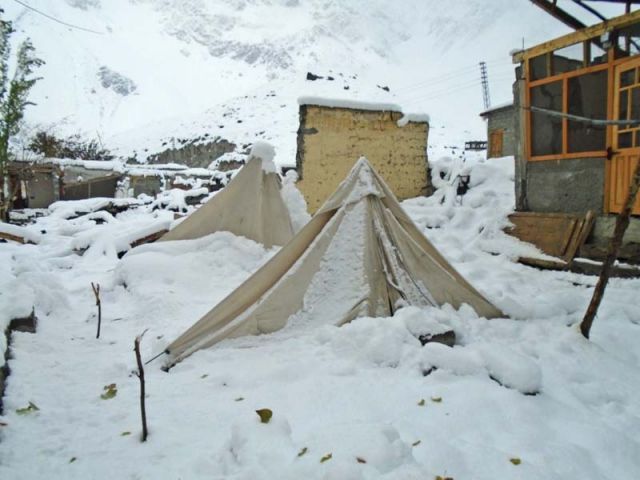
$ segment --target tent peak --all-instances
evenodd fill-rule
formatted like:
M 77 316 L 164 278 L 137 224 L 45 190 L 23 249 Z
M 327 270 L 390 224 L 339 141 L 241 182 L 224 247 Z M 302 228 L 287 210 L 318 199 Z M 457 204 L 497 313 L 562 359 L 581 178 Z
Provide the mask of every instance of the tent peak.
M 331 210 L 335 210 L 343 206 L 355 203 L 369 196 L 374 196 L 380 198 L 384 198 L 388 195 L 388 191 L 383 185 L 378 175 L 366 157 L 362 156 L 356 162 L 347 176 L 341 183 L 336 190 L 323 205 L 317 213 Z
M 270 143 L 263 141 L 256 141 L 253 145 L 249 155 L 249 159 L 256 158 L 261 159 L 262 168 L 265 173 L 276 173 L 276 168 L 273 160 L 275 156 L 275 149 Z

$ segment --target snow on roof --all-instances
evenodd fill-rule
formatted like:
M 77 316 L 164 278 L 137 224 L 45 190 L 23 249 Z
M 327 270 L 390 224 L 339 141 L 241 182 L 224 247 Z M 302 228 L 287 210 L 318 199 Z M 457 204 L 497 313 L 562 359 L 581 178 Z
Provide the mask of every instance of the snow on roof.
M 321 97 L 308 96 L 298 97 L 298 105 L 310 105 L 327 107 L 332 108 L 343 108 L 360 110 L 383 111 L 389 111 L 402 112 L 402 108 L 398 104 L 375 102 L 367 102 L 348 99 L 333 99 Z
M 428 114 L 412 113 L 404 113 L 402 117 L 396 122 L 399 127 L 405 127 L 409 122 L 422 123 L 430 123 L 430 117 Z
M 429 122 L 430 118 L 428 114 L 420 113 L 404 113 L 402 107 L 398 104 L 379 102 L 366 102 L 348 99 L 333 99 L 321 97 L 307 96 L 298 98 L 298 105 L 307 105 L 320 106 L 332 108 L 342 108 L 359 110 L 378 111 L 390 111 L 403 113 L 403 117 L 397 122 L 398 127 L 402 127 L 406 125 L 410 122 Z
M 480 116 L 483 116 L 495 111 L 503 109 L 510 107 L 513 107 L 513 101 L 507 101 L 509 102 L 505 102 L 498 104 L 494 105 L 488 109 L 480 113 Z
M 56 158 L 47 157 L 43 158 L 39 158 L 34 161 L 32 160 L 23 160 L 17 159 L 14 161 L 19 162 L 40 165 L 54 165 L 63 167 L 70 166 L 82 167 L 91 170 L 102 170 L 109 171 L 124 172 L 124 162 L 120 160 L 87 160 L 64 158 Z

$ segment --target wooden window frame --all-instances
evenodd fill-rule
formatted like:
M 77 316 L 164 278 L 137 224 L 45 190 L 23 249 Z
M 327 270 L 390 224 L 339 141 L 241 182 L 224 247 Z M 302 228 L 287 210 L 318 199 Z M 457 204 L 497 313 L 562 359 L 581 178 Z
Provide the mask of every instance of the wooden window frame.
M 551 161 L 584 158 L 607 158 L 607 150 L 579 152 L 568 152 L 568 118 L 562 118 L 562 152 L 557 154 L 540 155 L 532 156 L 532 112 L 528 109 L 531 105 L 531 88 L 555 82 L 562 81 L 562 112 L 568 113 L 568 84 L 570 78 L 607 70 L 607 118 L 611 119 L 613 115 L 613 103 L 615 67 L 620 64 L 638 58 L 640 54 L 615 59 L 613 49 L 607 50 L 607 62 L 568 72 L 552 75 L 538 80 L 529 80 L 529 62 L 533 57 L 526 58 L 523 62 L 525 85 L 526 118 L 525 153 L 527 161 Z M 607 126 L 606 131 L 605 143 L 610 146 L 612 138 L 612 126 Z M 553 51 L 545 52 L 550 60 Z M 589 50 L 585 46 L 585 54 Z M 589 39 L 584 43 L 590 43 Z

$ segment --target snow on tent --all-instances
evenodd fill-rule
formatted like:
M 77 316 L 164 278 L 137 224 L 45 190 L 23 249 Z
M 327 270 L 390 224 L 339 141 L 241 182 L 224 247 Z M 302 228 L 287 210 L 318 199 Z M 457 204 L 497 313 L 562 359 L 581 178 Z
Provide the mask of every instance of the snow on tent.
M 251 239 L 269 248 L 274 245 L 284 245 L 293 237 L 293 231 L 290 216 L 280 192 L 281 184 L 272 160 L 274 155 L 273 147 L 265 142 L 256 142 L 252 149 L 247 163 L 225 188 L 174 228 L 161 237 L 160 241 L 194 239 L 219 231 L 228 231 L 236 235 Z
M 275 332 L 287 325 L 310 325 L 326 323 L 341 325 L 361 316 L 389 316 L 404 305 L 437 306 L 448 303 L 457 308 L 464 304 L 471 305 L 479 315 L 489 318 L 504 316 L 502 312 L 488 301 L 465 280 L 421 233 L 404 211 L 389 188 L 365 158 L 361 158 L 338 188 L 302 230 L 269 261 L 227 297 L 166 348 L 169 367 L 200 349 L 208 347 L 226 338 Z

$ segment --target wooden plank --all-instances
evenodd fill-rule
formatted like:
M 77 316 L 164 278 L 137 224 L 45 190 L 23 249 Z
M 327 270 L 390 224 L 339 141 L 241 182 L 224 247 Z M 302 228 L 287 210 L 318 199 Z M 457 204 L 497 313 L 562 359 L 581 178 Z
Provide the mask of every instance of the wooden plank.
M 565 253 L 564 260 L 571 264 L 578 250 L 586 241 L 593 228 L 595 221 L 595 215 L 590 209 L 585 216 L 585 218 L 580 221 L 580 228 L 576 232 Z
M 512 54 L 513 63 L 520 63 L 524 60 L 588 40 L 596 39 L 606 32 L 612 29 L 622 28 L 640 22 L 640 9 L 639 10 L 610 19 L 609 20 L 548 41 L 537 45 L 528 49 Z
M 10 234 L 10 233 L 0 231 L 0 239 L 6 240 L 10 240 L 21 244 L 33 243 L 26 240 L 22 237 Z
M 559 270 L 563 270 L 567 268 L 567 263 L 559 259 L 555 260 L 548 260 L 529 257 L 520 257 L 518 260 L 519 263 L 536 268 L 544 269 Z
M 131 248 L 134 248 L 140 245 L 148 243 L 153 243 L 169 231 L 167 229 L 163 229 L 158 231 L 139 239 L 138 239 L 131 243 Z
M 533 244 L 545 253 L 557 257 L 562 257 L 565 253 L 576 227 L 579 218 L 574 215 L 551 213 L 551 214 L 532 212 L 519 212 L 509 216 L 509 220 L 514 224 L 514 227 L 505 229 L 505 232 L 518 238 L 523 241 Z
M 521 257 L 517 261 L 524 265 L 542 270 L 565 271 L 587 275 L 591 275 L 595 276 L 599 275 L 602 268 L 602 264 L 578 260 L 568 263 L 561 260 L 548 260 L 526 257 Z M 611 277 L 619 278 L 640 278 L 640 268 L 624 266 L 613 266 Z
M 584 244 L 579 249 L 579 256 L 597 260 L 601 260 L 607 257 L 607 244 Z M 622 246 L 618 254 L 618 258 L 627 262 L 640 264 L 640 245 L 636 244 L 628 244 Z
M 570 236 L 569 237 L 565 246 L 565 250 L 562 256 L 563 260 L 570 262 L 573 258 L 578 247 L 577 242 L 581 232 L 584 226 L 584 219 L 578 219 L 575 224 Z

